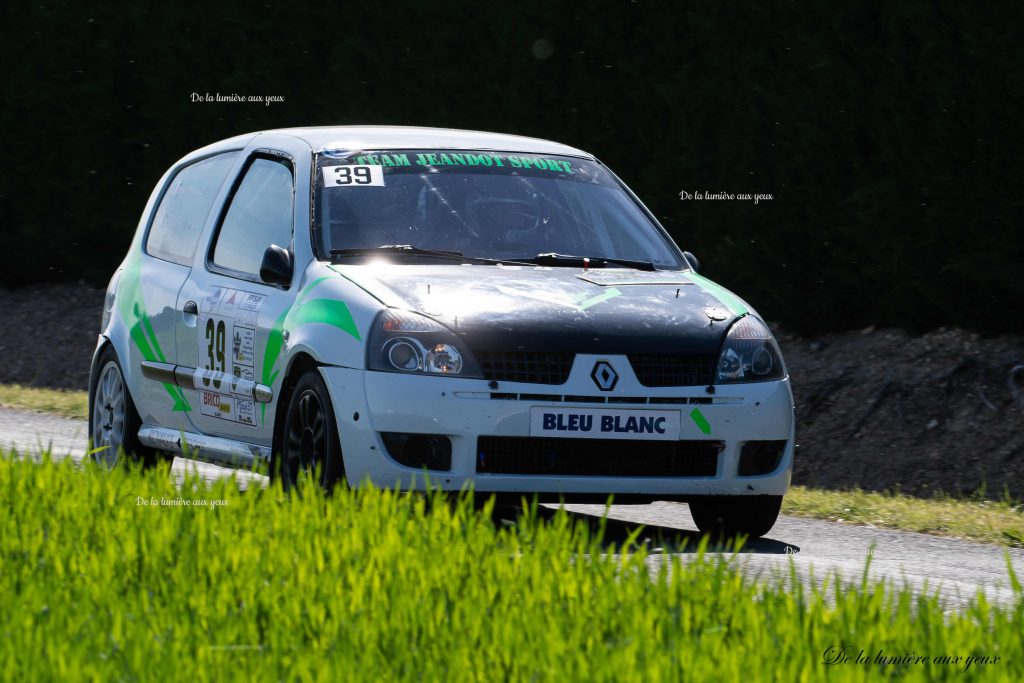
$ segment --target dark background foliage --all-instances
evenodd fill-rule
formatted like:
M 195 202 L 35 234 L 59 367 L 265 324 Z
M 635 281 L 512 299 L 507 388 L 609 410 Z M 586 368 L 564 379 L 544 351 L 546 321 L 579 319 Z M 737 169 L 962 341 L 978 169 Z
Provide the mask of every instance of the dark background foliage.
M 441 126 L 509 132 L 555 139 L 594 152 L 632 186 L 680 243 L 700 256 L 705 274 L 742 294 L 767 318 L 807 334 L 877 324 L 920 330 L 947 324 L 993 333 L 1024 330 L 1018 308 L 1024 300 L 1021 113 L 1024 89 L 1020 42 L 1024 11 L 1019 3 L 879 2 L 832 4 L 626 1 L 469 3 L 465 2 L 303 3 L 144 3 L 94 6 L 46 1 L 4 4 L 3 108 L 4 162 L 0 167 L 0 216 L 6 257 L 0 284 L 11 287 L 36 282 L 81 280 L 102 286 L 123 255 L 149 193 L 167 166 L 192 149 L 233 134 L 281 126 L 368 123 Z M 191 93 L 285 96 L 284 103 L 193 103 Z M 771 202 L 679 200 L 681 192 L 772 193 Z

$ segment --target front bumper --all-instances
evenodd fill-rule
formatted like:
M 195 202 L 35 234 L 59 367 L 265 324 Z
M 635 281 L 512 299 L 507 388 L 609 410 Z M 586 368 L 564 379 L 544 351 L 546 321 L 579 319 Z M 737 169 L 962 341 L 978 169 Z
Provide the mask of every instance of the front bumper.
M 379 433 L 386 432 L 446 435 L 452 444 L 451 471 L 429 473 L 430 485 L 454 491 L 471 485 L 477 492 L 608 495 L 682 499 L 707 495 L 784 495 L 791 479 L 794 444 L 793 401 L 788 378 L 781 381 L 717 386 L 715 394 L 708 394 L 704 387 L 643 387 L 629 369 L 625 358 L 578 355 L 568 382 L 558 386 L 505 382 L 492 391 L 485 380 L 375 372 L 336 367 L 321 367 L 334 404 L 348 480 L 354 487 L 367 482 L 379 487 L 424 488 L 424 471 L 403 466 L 389 456 Z M 532 406 L 618 410 L 680 410 L 680 441 L 715 442 L 720 446 L 713 476 L 608 476 L 549 474 L 498 474 L 478 472 L 478 437 L 530 437 Z M 746 441 L 786 441 L 779 464 L 770 474 L 739 477 L 740 451 Z M 609 359 L 621 374 L 613 392 L 599 392 L 590 376 L 590 368 L 600 359 Z M 623 458 L 637 457 L 637 440 L 621 440 Z M 702 427 L 689 414 L 696 407 L 707 422 Z M 597 404 L 568 398 L 611 399 L 617 402 Z M 658 404 L 626 403 L 648 399 Z M 546 400 L 538 394 L 563 400 Z M 666 403 L 667 399 L 686 403 Z

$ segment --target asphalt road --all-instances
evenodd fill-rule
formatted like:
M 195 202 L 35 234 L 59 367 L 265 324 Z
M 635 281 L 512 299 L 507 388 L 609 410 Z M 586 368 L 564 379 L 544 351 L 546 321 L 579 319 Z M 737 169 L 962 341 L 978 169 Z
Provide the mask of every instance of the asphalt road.
M 1006 569 L 1007 552 L 1018 576 L 1024 578 L 1024 551 L 920 534 L 782 516 L 767 537 L 751 542 L 738 558 L 748 574 L 775 580 L 788 574 L 790 561 L 803 581 L 819 581 L 837 571 L 844 581 L 858 582 L 871 552 L 870 577 L 891 579 L 898 585 L 906 584 L 916 593 L 938 591 L 947 610 L 960 609 L 981 589 L 992 602 L 1009 603 L 1014 599 Z M 652 565 L 660 555 L 694 547 L 699 538 L 686 504 L 664 502 L 647 505 L 614 505 L 609 512 L 608 536 L 613 540 L 623 539 L 639 525 L 645 525 L 641 535 L 653 552 Z M 55 457 L 84 458 L 87 432 L 85 422 L 41 414 L 0 409 L 0 445 L 37 454 L 47 447 Z M 235 471 L 176 457 L 171 472 L 179 481 L 193 467 L 208 481 Z M 603 505 L 566 505 L 567 509 L 580 516 L 601 516 Z M 240 486 L 265 485 L 266 477 L 239 471 Z
M 47 449 L 56 460 L 71 456 L 77 462 L 85 457 L 87 442 L 87 422 L 41 413 L 32 413 L 0 408 L 0 447 L 7 448 L 13 447 L 22 453 L 38 454 Z M 237 473 L 241 489 L 246 488 L 254 482 L 265 485 L 268 478 L 247 471 L 235 470 L 197 461 L 175 458 L 172 467 L 172 474 L 180 484 L 186 474 L 194 469 L 207 481 Z

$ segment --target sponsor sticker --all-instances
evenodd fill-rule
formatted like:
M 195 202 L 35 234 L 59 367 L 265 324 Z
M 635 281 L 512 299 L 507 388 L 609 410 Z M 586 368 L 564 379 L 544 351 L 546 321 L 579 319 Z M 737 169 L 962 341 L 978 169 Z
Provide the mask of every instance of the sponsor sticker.
M 224 289 L 219 287 L 216 287 L 204 298 L 201 309 L 203 313 L 212 313 L 216 311 L 223 297 Z
M 234 317 L 238 305 L 238 301 L 241 293 L 237 290 L 228 290 L 226 296 L 223 296 L 219 307 L 217 313 L 222 316 L 229 317 Z
M 237 420 L 241 423 L 254 427 L 256 426 L 255 405 L 254 401 L 246 399 L 236 399 L 237 413 Z
M 203 414 L 227 419 L 231 419 L 233 400 L 229 397 L 214 392 L 206 391 L 202 391 L 201 409 Z
M 240 326 L 254 328 L 258 319 L 258 315 L 268 295 L 252 293 L 240 292 L 240 302 L 237 310 L 235 314 L 235 323 Z
M 531 407 L 530 435 L 563 438 L 670 440 L 680 440 L 681 414 L 679 410 L 614 410 L 581 408 Z

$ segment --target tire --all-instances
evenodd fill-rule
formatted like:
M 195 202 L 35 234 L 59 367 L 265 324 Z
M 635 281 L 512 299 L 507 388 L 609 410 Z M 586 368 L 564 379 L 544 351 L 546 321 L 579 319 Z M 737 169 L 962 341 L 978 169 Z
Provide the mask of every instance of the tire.
M 337 426 L 327 387 L 316 369 L 305 372 L 299 379 L 291 393 L 279 434 L 280 453 L 275 453 L 271 471 L 274 478 L 280 478 L 284 490 L 292 490 L 299 484 L 301 472 L 315 473 L 322 488 L 328 492 L 345 480 L 344 464 Z
M 112 345 L 107 345 L 97 361 L 97 369 L 90 396 L 90 415 L 88 425 L 88 435 L 91 446 L 91 457 L 95 462 L 112 468 L 129 461 L 140 463 L 144 468 L 153 467 L 158 463 L 169 458 L 158 451 L 141 443 L 138 438 L 141 420 L 130 394 L 115 350 Z
M 774 525 L 780 512 L 783 496 L 710 496 L 705 498 L 692 500 L 689 504 L 690 512 L 697 527 L 701 533 L 717 537 L 731 537 L 742 534 L 754 538 L 763 536 L 769 532 Z

